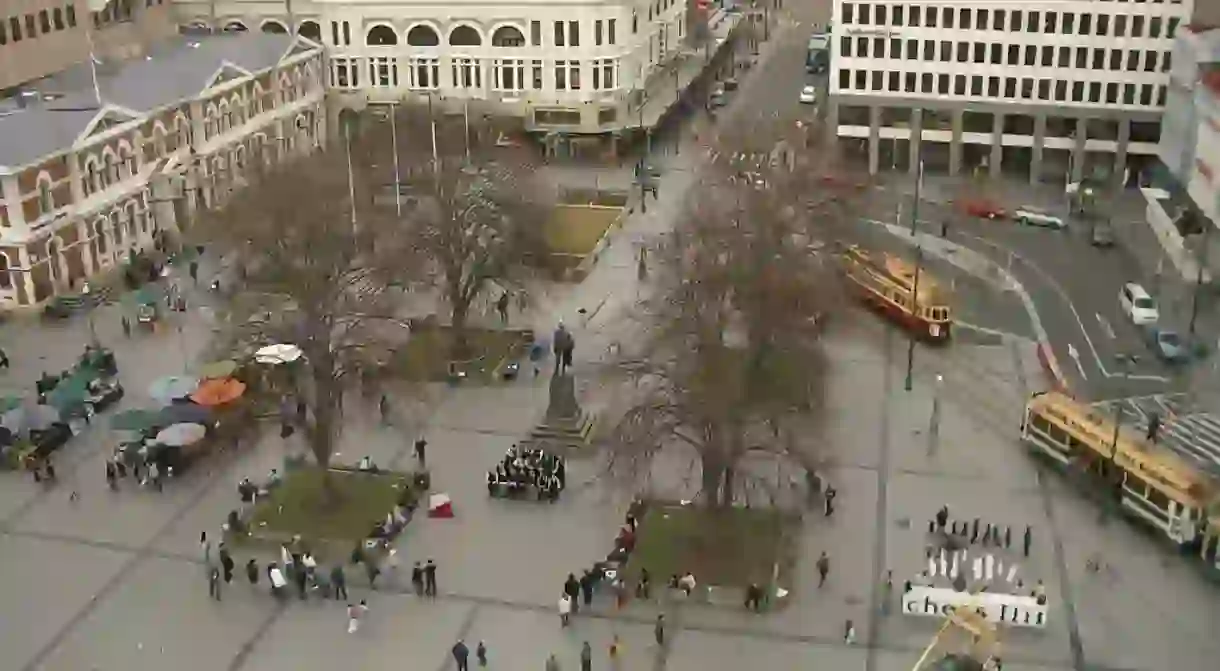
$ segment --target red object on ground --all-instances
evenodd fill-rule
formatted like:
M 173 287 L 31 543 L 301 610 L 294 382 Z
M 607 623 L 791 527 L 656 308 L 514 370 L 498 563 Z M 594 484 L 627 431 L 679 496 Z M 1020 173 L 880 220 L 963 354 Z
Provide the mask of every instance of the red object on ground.
M 438 519 L 450 519 L 454 517 L 454 512 L 451 499 L 447 494 L 441 493 L 431 495 L 429 502 L 428 517 Z

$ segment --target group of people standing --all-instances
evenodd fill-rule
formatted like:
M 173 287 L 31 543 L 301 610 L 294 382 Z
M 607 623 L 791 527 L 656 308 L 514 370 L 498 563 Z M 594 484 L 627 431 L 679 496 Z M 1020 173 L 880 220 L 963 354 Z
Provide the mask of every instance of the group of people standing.
M 563 457 L 551 454 L 541 449 L 524 447 L 514 444 L 507 451 L 502 461 L 492 470 L 487 472 L 487 486 L 489 496 L 519 497 L 528 495 L 530 491 L 536 492 L 537 499 L 555 503 L 566 485 L 566 465 Z
M 987 547 L 1011 549 L 1013 544 L 1013 530 L 1011 525 L 1001 525 L 997 523 L 984 522 L 978 517 L 969 520 L 952 520 L 947 506 L 942 506 L 928 524 L 929 533 L 937 534 L 946 540 L 953 539 L 953 544 L 981 545 Z M 1032 547 L 1032 528 L 1027 524 L 1020 538 L 1023 556 L 1028 558 Z

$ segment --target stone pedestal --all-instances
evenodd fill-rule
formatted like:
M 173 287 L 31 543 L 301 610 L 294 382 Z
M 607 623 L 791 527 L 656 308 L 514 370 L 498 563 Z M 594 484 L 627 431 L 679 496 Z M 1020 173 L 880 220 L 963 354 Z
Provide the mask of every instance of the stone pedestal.
M 549 403 L 543 420 L 531 431 L 528 442 L 535 446 L 552 452 L 577 449 L 589 446 L 595 419 L 581 408 L 576 397 L 574 377 L 569 373 L 552 375 L 549 387 Z

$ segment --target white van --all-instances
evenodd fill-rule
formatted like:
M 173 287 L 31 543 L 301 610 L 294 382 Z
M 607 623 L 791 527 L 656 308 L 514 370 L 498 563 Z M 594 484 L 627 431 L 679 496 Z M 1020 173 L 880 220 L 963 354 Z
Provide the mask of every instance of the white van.
M 1154 300 L 1141 285 L 1134 283 L 1123 284 L 1120 294 L 1120 306 L 1123 312 L 1134 325 L 1141 326 L 1155 324 L 1159 318 L 1159 312 Z
M 1062 229 L 1066 228 L 1066 224 L 1062 218 L 1045 212 L 1028 208 L 1020 208 L 1013 215 L 1013 219 L 1023 225 L 1027 225 L 1057 229 Z

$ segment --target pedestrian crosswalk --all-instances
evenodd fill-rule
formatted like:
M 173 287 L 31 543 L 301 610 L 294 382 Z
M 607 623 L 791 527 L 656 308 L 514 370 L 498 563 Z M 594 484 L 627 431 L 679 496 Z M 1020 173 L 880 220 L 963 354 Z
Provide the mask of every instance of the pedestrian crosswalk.
M 1220 416 L 1204 411 L 1193 404 L 1187 394 L 1176 393 L 1113 400 L 1093 404 L 1104 412 L 1111 414 L 1116 413 L 1116 405 L 1121 405 L 1122 422 L 1124 426 L 1133 426 L 1146 436 L 1151 417 L 1157 416 L 1161 424 L 1157 434 L 1157 444 L 1168 448 L 1215 477 L 1220 477 Z

